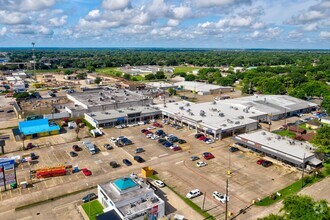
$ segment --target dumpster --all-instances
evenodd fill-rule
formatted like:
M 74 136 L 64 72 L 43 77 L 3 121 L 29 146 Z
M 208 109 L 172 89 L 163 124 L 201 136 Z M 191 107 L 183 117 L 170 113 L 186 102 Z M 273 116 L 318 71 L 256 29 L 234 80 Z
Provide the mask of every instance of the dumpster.
M 12 183 L 11 185 L 10 183 L 11 189 L 16 189 L 17 188 L 17 184 L 16 183 Z
M 153 175 L 153 171 L 151 167 L 147 166 L 149 167 L 144 167 L 141 169 L 141 173 L 144 178 L 146 178 L 152 175 Z

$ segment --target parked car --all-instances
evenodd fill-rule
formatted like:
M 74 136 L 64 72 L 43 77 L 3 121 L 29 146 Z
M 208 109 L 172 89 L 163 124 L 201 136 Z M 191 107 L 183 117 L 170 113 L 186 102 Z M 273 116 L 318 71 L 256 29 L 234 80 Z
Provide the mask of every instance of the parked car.
M 201 193 L 199 189 L 195 189 L 187 193 L 186 197 L 189 199 L 195 198 L 196 197 L 200 195 L 201 195 Z
M 158 143 L 163 143 L 167 141 L 164 139 L 160 139 L 159 138 Z
M 171 147 L 173 144 L 167 141 L 162 144 L 166 147 Z
M 153 133 L 148 133 L 146 136 L 146 138 L 151 138 L 153 135 Z
M 174 151 L 178 151 L 182 150 L 181 147 L 177 146 L 175 146 L 175 147 L 171 149 Z
M 213 159 L 214 157 L 214 155 L 212 153 L 208 152 L 204 152 L 203 155 L 204 159 L 209 160 L 209 159 Z
M 158 130 L 154 133 L 158 135 L 163 135 L 164 133 L 164 131 L 162 130 Z
M 99 197 L 94 193 L 90 193 L 92 194 L 89 194 L 85 196 L 82 198 L 82 202 L 85 203 L 96 199 Z
M 118 140 L 114 137 L 111 137 L 110 140 L 112 143 L 116 143 L 117 141 Z
M 209 138 L 205 138 L 207 139 L 204 139 L 204 142 L 208 144 L 210 144 L 214 143 L 214 140 Z
M 123 163 L 128 166 L 131 166 L 133 164 L 127 159 L 123 159 Z
M 109 144 L 104 144 L 104 148 L 108 150 L 110 150 L 114 148 Z
M 178 139 L 178 143 L 181 144 L 187 143 L 186 142 L 186 141 L 182 139 Z
M 139 121 L 138 124 L 141 125 L 145 125 L 145 122 L 143 121 Z
M 229 150 L 231 152 L 236 152 L 240 150 L 236 147 L 230 147 Z
M 265 161 L 267 160 L 263 161 L 261 165 L 264 167 L 268 167 L 272 165 L 273 163 L 270 161 Z
M 38 156 L 33 152 L 31 152 L 30 155 L 31 159 L 34 160 L 35 160 L 39 158 L 39 156 Z
M 75 157 L 79 155 L 76 153 L 77 152 L 71 151 L 69 152 L 69 153 L 71 157 Z
M 194 135 L 196 136 L 193 136 L 197 139 L 202 136 L 205 136 L 202 134 L 198 134 L 200 133 Z
M 151 131 L 148 130 L 144 132 L 144 135 L 153 134 Z
M 259 159 L 257 162 L 258 165 L 263 165 L 261 164 L 265 161 L 263 159 Z
M 31 143 L 28 143 L 26 148 L 29 149 L 35 148 L 37 146 Z
M 179 139 L 175 136 L 173 136 L 168 139 L 168 140 L 173 143 L 178 142 Z
M 0 112 L 4 112 L 4 110 L 2 109 L 0 109 Z
M 164 127 L 162 125 L 157 122 L 156 122 L 152 124 L 154 125 L 152 126 L 159 127 L 161 127 L 159 128 Z
M 157 135 L 152 135 L 150 138 L 150 139 L 155 140 L 161 138 Z
M 82 151 L 82 148 L 77 145 L 73 145 L 72 148 L 74 151 L 79 152 L 77 151 Z
M 15 111 L 13 110 L 7 110 L 7 113 L 11 113 Z
M 228 203 L 229 200 L 229 197 L 225 195 L 223 195 L 220 193 L 216 191 L 214 191 L 212 195 L 213 198 L 222 203 L 226 203 L 226 199 Z
M 152 126 L 150 126 L 146 129 L 151 130 L 156 129 L 156 127 Z
M 114 127 L 118 129 L 122 129 L 125 128 L 121 125 L 118 125 L 116 126 Z
M 165 183 L 160 180 L 155 180 L 154 182 L 156 186 L 158 186 L 160 188 L 165 187 Z
M 199 167 L 203 167 L 207 165 L 207 163 L 203 161 L 200 161 L 196 163 L 196 166 Z
M 143 148 L 139 148 L 135 149 L 134 153 L 141 153 L 145 151 Z
M 81 169 L 81 170 L 85 176 L 91 176 L 92 174 L 92 172 L 86 168 L 85 168 Z
M 197 156 L 191 156 L 190 159 L 191 161 L 195 161 L 201 159 Z
M 120 166 L 116 161 L 112 161 L 109 163 L 112 168 L 116 168 Z
M 141 132 L 142 133 L 143 133 L 149 130 L 145 129 L 142 129 Z
M 142 157 L 138 156 L 134 156 L 134 160 L 140 163 L 144 162 L 144 159 Z
M 207 138 L 203 135 L 201 136 L 197 139 L 202 141 Z

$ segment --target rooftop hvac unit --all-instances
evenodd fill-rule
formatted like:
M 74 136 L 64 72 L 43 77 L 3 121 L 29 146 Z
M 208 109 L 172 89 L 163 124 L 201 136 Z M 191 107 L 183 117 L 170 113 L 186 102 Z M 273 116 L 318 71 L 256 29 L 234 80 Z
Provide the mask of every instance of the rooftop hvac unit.
M 212 101 L 214 102 L 211 104 L 216 105 L 216 101 Z
M 188 109 L 185 110 L 188 112 L 190 112 L 192 110 L 188 108 Z
M 195 114 L 193 112 L 189 112 L 189 115 L 193 116 Z
M 277 135 L 276 138 L 278 140 L 282 139 L 281 138 L 281 136 Z
M 104 112 L 104 114 L 109 115 L 111 113 L 107 112 Z
M 224 127 L 228 126 L 225 124 L 220 125 L 223 127 Z
M 244 119 L 244 116 L 238 116 L 239 119 Z
M 264 132 L 261 132 L 262 135 L 266 135 L 266 132 L 262 131 Z
M 178 105 L 178 103 L 175 103 L 175 105 Z
M 231 106 L 229 107 L 232 109 L 235 107 Z
M 240 124 L 240 122 L 238 121 L 236 121 L 235 124 Z
M 86 101 L 91 102 L 93 101 L 89 99 Z
M 224 117 L 225 116 L 224 113 L 220 112 L 219 115 L 220 117 Z
M 184 107 L 183 106 L 179 106 L 179 109 L 184 110 Z
M 200 116 L 205 116 L 205 111 L 204 110 L 200 110 Z
M 190 106 L 190 103 L 186 103 L 186 106 Z
M 234 110 L 238 110 L 238 108 L 236 107 L 234 107 Z
M 267 140 L 271 140 L 271 137 L 267 137 Z

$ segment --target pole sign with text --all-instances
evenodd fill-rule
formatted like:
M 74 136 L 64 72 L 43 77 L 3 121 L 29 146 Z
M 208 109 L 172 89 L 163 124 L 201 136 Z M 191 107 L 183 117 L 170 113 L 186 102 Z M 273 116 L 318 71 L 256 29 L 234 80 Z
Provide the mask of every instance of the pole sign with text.
M 15 160 L 13 159 L 4 158 L 0 158 L 0 186 L 9 185 L 9 184 L 16 183 L 15 168 Z

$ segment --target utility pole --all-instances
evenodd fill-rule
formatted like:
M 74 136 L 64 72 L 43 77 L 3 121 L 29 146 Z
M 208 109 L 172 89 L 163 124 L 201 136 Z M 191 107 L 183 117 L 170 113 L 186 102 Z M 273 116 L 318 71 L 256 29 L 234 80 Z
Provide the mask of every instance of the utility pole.
M 226 195 L 225 199 L 226 203 L 225 204 L 225 220 L 229 219 L 228 218 L 228 179 L 227 177 L 226 184 L 226 193 L 225 197 Z
M 204 196 L 203 201 L 202 210 L 204 210 L 205 200 L 206 196 L 206 192 L 204 192 Z
M 304 186 L 304 182 L 303 177 L 304 179 L 305 164 L 305 154 L 304 152 L 303 164 L 302 177 L 302 181 L 301 179 L 302 184 L 301 188 L 305 187 Z
M 33 71 L 33 75 L 35 80 L 37 80 L 36 74 L 35 70 L 36 72 L 36 63 L 35 48 L 35 44 L 36 43 L 32 42 L 32 46 L 33 46 L 32 50 L 33 54 L 32 59 L 33 57 L 33 69 L 34 67 Z

